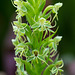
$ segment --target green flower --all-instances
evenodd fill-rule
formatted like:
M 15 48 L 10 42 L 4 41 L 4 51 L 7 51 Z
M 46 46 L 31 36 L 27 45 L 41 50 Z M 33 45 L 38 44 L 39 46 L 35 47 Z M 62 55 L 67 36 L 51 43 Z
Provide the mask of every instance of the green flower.
M 49 21 L 44 18 L 40 18 L 39 21 L 40 22 L 37 22 L 30 27 L 34 29 L 38 28 L 40 30 L 38 31 L 43 31 L 47 30 L 53 32 L 55 32 L 49 28 L 53 28 L 57 25 L 56 24 L 53 26 L 52 26 L 50 21 Z
M 56 3 L 53 8 L 52 11 L 55 15 L 53 18 L 52 23 L 56 17 L 58 21 L 58 16 L 57 16 L 59 8 L 62 7 L 63 4 L 61 3 Z
M 60 68 L 62 68 L 64 64 L 62 60 L 59 61 L 55 62 L 54 65 L 55 65 L 52 69 L 52 71 L 51 69 L 52 74 L 58 75 L 58 71 L 60 73 L 64 71 Z
M 37 64 L 39 59 L 40 60 L 46 64 L 48 65 L 44 57 L 44 56 L 39 54 L 38 50 L 33 50 L 32 53 L 32 55 L 27 58 L 27 62 L 28 62 L 36 60 Z
M 58 11 L 60 7 L 62 7 L 63 4 L 61 3 L 57 3 L 54 5 L 53 12 L 54 13 L 58 14 Z
M 49 47 L 53 48 L 56 52 L 57 50 L 57 45 L 59 45 L 60 40 L 61 42 L 62 36 L 57 36 L 53 39 L 52 40 L 52 41 L 49 45 Z
M 27 10 L 24 4 L 25 4 L 25 2 L 20 0 L 15 0 L 14 3 L 14 4 L 18 6 L 16 6 L 17 10 L 16 11 L 18 15 L 17 14 L 16 19 L 20 18 L 21 16 L 25 16 L 25 14 L 27 11 Z

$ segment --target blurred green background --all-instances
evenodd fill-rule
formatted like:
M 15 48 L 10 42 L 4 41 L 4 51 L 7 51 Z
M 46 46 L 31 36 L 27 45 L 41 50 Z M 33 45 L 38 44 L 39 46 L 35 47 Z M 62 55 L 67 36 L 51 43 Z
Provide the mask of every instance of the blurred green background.
M 75 69 L 75 62 L 74 64 L 75 59 L 75 0 L 47 0 L 48 3 L 53 4 L 58 3 L 56 2 L 61 2 L 63 3 L 63 7 L 62 8 L 61 7 L 58 15 L 59 19 L 59 22 L 58 20 L 57 24 L 59 27 L 59 29 L 57 35 L 63 36 L 62 41 L 61 40 L 59 47 L 58 45 L 58 50 L 60 54 L 60 58 L 61 56 L 63 60 L 64 60 L 66 68 L 65 66 L 66 69 L 67 67 L 67 71 L 65 71 L 65 72 L 66 74 L 64 75 L 68 75 L 66 72 L 69 71 L 68 68 L 69 66 L 69 69 L 71 64 L 71 67 L 73 63 L 74 65 L 74 66 L 73 70 L 75 71 L 74 69 Z M 8 36 L 8 32 L 11 32 L 12 30 L 13 29 L 9 27 L 11 27 L 11 22 L 13 19 L 14 16 L 15 18 L 15 9 L 11 3 L 11 0 L 0 0 L 0 71 L 4 71 L 3 62 L 3 61 L 5 57 L 5 53 L 7 53 L 6 51 L 8 51 L 9 53 L 10 49 L 12 53 L 12 51 L 9 47 L 9 50 L 7 47 L 9 46 L 5 47 L 4 45 L 4 43 L 7 43 L 5 45 L 9 45 L 10 48 L 10 46 L 8 41 L 9 37 L 7 40 L 6 37 Z M 73 73 L 69 74 L 70 75 L 74 75 L 72 74 Z M 5 38 L 7 41 L 5 42 Z M 12 41 L 10 40 L 9 40 L 10 42 Z M 11 37 L 11 35 L 9 36 L 10 37 Z M 12 46 L 11 48 L 13 48 Z M 74 74 L 75 75 L 75 72 Z

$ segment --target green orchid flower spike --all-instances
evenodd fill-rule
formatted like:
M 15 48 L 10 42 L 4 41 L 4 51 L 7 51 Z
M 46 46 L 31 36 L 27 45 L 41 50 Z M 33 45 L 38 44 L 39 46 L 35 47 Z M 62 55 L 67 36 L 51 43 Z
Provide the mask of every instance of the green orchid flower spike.
M 14 60 L 16 61 L 17 71 L 16 70 L 16 75 L 59 75 L 57 74 L 62 75 L 63 69 L 62 71 L 63 64 L 63 60 L 59 60 L 58 58 L 57 51 L 57 47 L 62 38 L 62 36 L 58 36 L 54 37 L 58 29 L 58 27 L 55 32 L 54 30 L 52 29 L 56 27 L 56 22 L 58 19 L 58 11 L 61 6 L 62 8 L 62 3 L 59 3 L 61 2 L 54 4 L 56 5 L 50 5 L 45 8 L 45 10 L 44 7 L 46 3 L 46 0 L 25 0 L 27 1 L 23 0 L 15 0 L 13 1 L 12 2 L 13 6 L 16 7 L 16 11 L 17 15 L 16 17 L 17 21 L 13 21 L 12 25 L 15 36 L 16 35 L 15 39 L 12 39 L 12 42 L 15 47 L 14 50 L 15 48 L 15 56 Z M 23 17 L 27 17 L 26 18 L 27 23 L 22 23 L 22 19 Z M 55 60 L 52 59 L 52 57 L 55 57 Z M 44 10 L 44 11 L 42 13 L 43 8 Z

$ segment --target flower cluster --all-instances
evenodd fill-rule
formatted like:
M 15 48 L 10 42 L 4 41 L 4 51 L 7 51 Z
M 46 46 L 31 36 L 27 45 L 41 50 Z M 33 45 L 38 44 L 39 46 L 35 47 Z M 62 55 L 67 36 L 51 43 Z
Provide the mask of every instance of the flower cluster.
M 47 0 L 25 0 L 27 1 L 19 0 L 14 0 L 16 1 L 12 2 L 15 7 L 17 8 L 16 13 L 17 11 L 17 15 L 16 17 L 17 21 L 13 21 L 12 25 L 13 27 L 14 35 L 15 33 L 16 37 L 15 39 L 12 39 L 13 44 L 15 47 L 15 56 L 14 60 L 15 58 L 17 68 L 16 75 L 18 74 L 19 75 L 41 75 L 43 72 L 43 75 L 53 75 L 53 74 L 57 75 L 57 74 L 63 72 L 63 70 L 61 69 L 63 66 L 63 62 L 62 60 L 58 60 L 58 55 L 55 60 L 52 60 L 52 56 L 53 58 L 57 53 L 57 47 L 59 43 L 61 40 L 62 36 L 58 36 L 54 37 L 55 33 L 56 35 L 57 30 L 55 31 L 51 30 L 56 26 L 56 20 L 58 13 L 59 8 L 62 6 L 62 3 L 58 3 L 54 5 L 51 5 L 47 6 L 43 12 L 42 11 L 45 5 L 46 1 Z M 28 23 L 22 23 L 22 17 L 25 16 L 27 20 Z M 46 35 L 49 34 L 49 35 L 47 38 Z M 51 15 L 53 12 L 53 16 Z M 54 23 L 54 25 L 51 24 Z M 53 18 L 50 17 L 52 16 Z M 51 20 L 48 19 L 50 18 Z

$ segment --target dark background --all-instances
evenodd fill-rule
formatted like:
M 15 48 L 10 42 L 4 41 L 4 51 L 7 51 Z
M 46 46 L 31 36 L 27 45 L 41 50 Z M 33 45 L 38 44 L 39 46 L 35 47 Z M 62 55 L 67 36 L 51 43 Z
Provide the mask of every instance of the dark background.
M 60 8 L 59 12 L 58 16 L 59 14 L 59 19 L 58 24 L 60 28 L 59 27 L 58 34 L 63 36 L 63 38 L 61 42 L 60 48 L 61 48 L 60 52 L 61 54 L 68 53 L 73 53 L 71 54 L 75 55 L 75 0 L 52 0 L 53 2 L 53 4 L 58 2 L 62 2 L 63 3 L 63 7 L 61 8 Z
M 13 48 L 14 48 L 11 42 L 11 39 L 14 38 L 13 31 L 12 32 L 11 22 L 12 22 L 14 18 L 13 18 L 15 14 L 14 11 L 15 13 L 15 9 L 11 3 L 11 0 L 0 0 L 0 71 L 3 71 L 7 73 L 7 75 L 14 75 L 14 69 L 15 71 L 14 67 L 15 69 L 14 65 L 15 66 L 14 62 L 15 63 L 13 58 L 14 56 L 14 52 Z
M 64 61 L 65 65 L 64 67 L 65 71 L 65 75 L 75 75 L 75 0 L 47 0 L 48 4 L 51 3 L 49 4 L 54 4 L 58 2 L 62 2 L 63 3 L 63 7 L 61 8 L 60 9 L 58 16 L 59 18 L 59 22 L 58 20 L 57 24 L 59 27 L 58 33 L 57 34 L 61 36 L 63 36 L 62 41 L 61 41 L 59 46 L 58 47 L 58 51 L 60 55 L 60 59 L 61 57 Z M 14 52 L 13 48 L 14 48 L 11 42 L 11 39 L 15 37 L 14 36 L 12 29 L 11 23 L 15 18 L 15 10 L 16 10 L 11 3 L 11 0 L 0 0 L 0 71 L 3 71 L 7 73 L 7 75 L 14 75 L 14 73 L 13 73 L 15 70 L 15 65 L 14 65 L 15 63 L 13 58 L 14 56 Z

